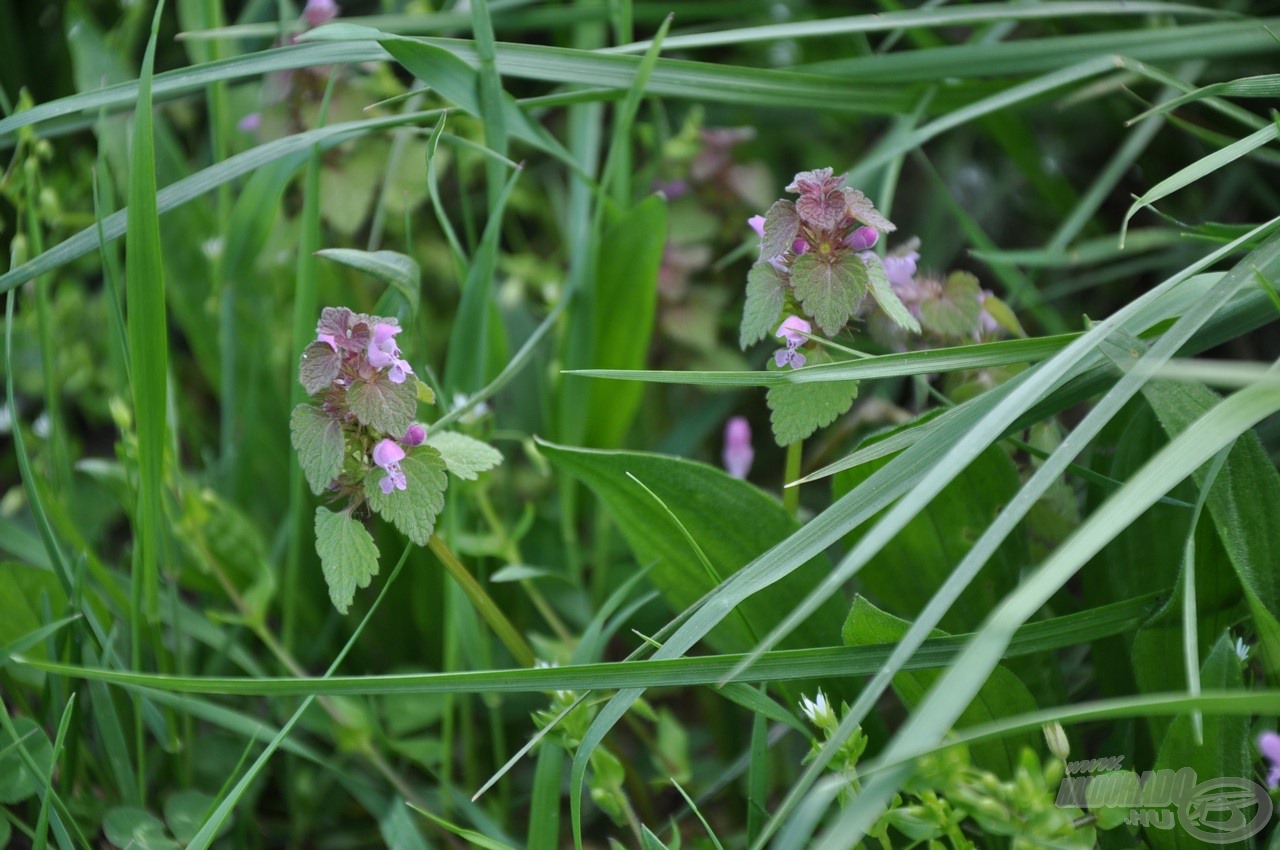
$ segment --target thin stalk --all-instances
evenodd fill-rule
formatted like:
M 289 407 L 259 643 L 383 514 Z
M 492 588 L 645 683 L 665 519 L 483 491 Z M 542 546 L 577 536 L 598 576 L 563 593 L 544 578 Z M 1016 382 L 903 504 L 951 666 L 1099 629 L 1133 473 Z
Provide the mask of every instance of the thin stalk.
M 448 572 L 519 664 L 525 667 L 533 667 L 535 658 L 534 653 L 527 643 L 475 578 L 438 535 L 432 535 L 427 546 L 437 557 Z
M 785 463 L 783 495 L 783 505 L 789 515 L 794 518 L 798 515 L 800 486 L 786 486 L 799 479 L 802 472 L 803 440 L 798 440 L 788 445 Z

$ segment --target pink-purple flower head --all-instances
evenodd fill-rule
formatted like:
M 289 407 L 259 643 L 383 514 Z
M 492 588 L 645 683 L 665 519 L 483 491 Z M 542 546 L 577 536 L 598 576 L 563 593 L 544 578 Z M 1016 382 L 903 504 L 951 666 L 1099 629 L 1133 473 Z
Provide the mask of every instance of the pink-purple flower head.
M 1257 741 L 1257 745 L 1260 752 L 1269 765 L 1266 781 L 1269 788 L 1274 789 L 1280 787 L 1280 735 L 1273 731 L 1265 731 L 1260 734 Z
M 874 247 L 878 243 L 879 233 L 875 228 L 868 226 L 864 226 L 854 229 L 845 239 L 845 246 L 855 251 L 860 251 L 867 250 Z
M 781 324 L 774 335 L 784 339 L 786 347 L 776 352 L 774 357 L 775 363 L 780 369 L 789 366 L 794 369 L 804 367 L 807 357 L 797 349 L 808 340 L 807 335 L 811 333 L 812 327 L 808 321 L 790 314 Z
M 751 429 L 748 420 L 740 415 L 729 419 L 724 430 L 724 444 L 722 458 L 726 470 L 733 478 L 746 479 L 754 460 Z
M 401 440 L 404 445 L 411 446 L 416 446 L 421 444 L 426 438 L 426 428 L 418 423 L 414 423 L 409 426 Z
M 339 15 L 340 10 L 335 0 L 307 0 L 303 13 L 304 18 L 310 27 L 318 27 L 331 21 Z
M 378 483 L 384 494 L 391 494 L 394 489 L 407 490 L 407 480 L 398 463 L 405 458 L 405 451 L 397 442 L 391 439 L 384 439 L 375 445 L 372 454 L 373 460 L 376 465 L 385 470 L 388 474 Z
M 372 337 L 368 349 L 367 358 L 370 365 L 376 369 L 389 368 L 388 376 L 392 383 L 404 383 L 407 374 L 413 374 L 413 370 L 407 362 L 400 357 L 400 351 L 394 340 L 394 336 L 400 333 L 402 329 L 397 325 L 386 323 L 379 323 L 374 326 Z
M 748 224 L 758 237 L 762 239 L 764 238 L 764 233 L 765 217 L 761 215 L 754 215 L 747 220 Z

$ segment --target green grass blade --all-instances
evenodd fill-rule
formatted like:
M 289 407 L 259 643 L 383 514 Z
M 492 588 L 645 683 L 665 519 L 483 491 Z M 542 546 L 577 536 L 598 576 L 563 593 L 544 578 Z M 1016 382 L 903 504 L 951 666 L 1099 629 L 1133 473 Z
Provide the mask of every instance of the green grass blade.
M 54 674 L 163 693 L 233 694 L 272 697 L 297 696 L 464 693 L 529 693 L 562 690 L 584 691 L 625 687 L 667 687 L 715 684 L 745 656 L 740 654 L 575 664 L 561 667 L 442 673 L 302 678 L 179 676 L 83 667 L 26 659 L 19 663 Z M 1160 594 L 1154 593 L 1024 625 L 1018 630 L 1005 657 L 1015 657 L 1057 650 L 1135 629 L 1164 602 Z M 732 681 L 738 683 L 779 682 L 835 676 L 862 676 L 877 673 L 894 648 L 892 644 L 850 647 L 840 646 L 773 651 Z M 928 638 L 904 669 L 935 669 L 951 662 L 973 634 Z

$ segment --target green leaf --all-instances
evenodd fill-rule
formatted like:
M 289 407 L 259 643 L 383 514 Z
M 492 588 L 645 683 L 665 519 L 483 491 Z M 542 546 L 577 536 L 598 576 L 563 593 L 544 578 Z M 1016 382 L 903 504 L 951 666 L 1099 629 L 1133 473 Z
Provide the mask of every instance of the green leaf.
M 980 329 L 981 291 L 977 278 L 967 272 L 953 272 L 943 285 L 941 296 L 933 300 L 927 298 L 920 304 L 921 322 L 926 330 L 946 338 L 969 339 Z
M 301 356 L 299 366 L 299 381 L 310 396 L 330 386 L 340 372 L 341 360 L 338 352 L 326 343 L 317 341 L 308 345 Z
M 760 247 L 760 258 L 765 259 L 781 256 L 791 249 L 799 231 L 799 219 L 794 203 L 788 200 L 777 200 L 765 214 L 764 235 Z
M 873 254 L 865 254 L 864 258 L 871 292 L 876 302 L 884 313 L 898 326 L 913 333 L 921 333 L 920 322 L 912 315 L 894 291 L 880 258 Z
M 408 484 L 405 490 L 394 489 L 389 493 L 383 493 L 379 482 L 387 475 L 382 469 L 375 467 L 365 477 L 365 494 L 370 508 L 389 521 L 418 545 L 426 546 L 433 532 L 435 521 L 444 506 L 444 494 L 447 487 L 446 464 L 438 450 L 428 444 L 413 448 L 399 464 Z
M 844 195 L 848 214 L 860 222 L 872 227 L 881 233 L 888 233 L 897 230 L 896 226 L 877 210 L 871 200 L 866 197 L 861 191 L 848 187 L 842 187 Z
M 437 449 L 449 473 L 466 480 L 476 480 L 479 474 L 495 467 L 503 461 L 501 453 L 487 443 L 457 432 L 441 432 L 430 435 L 425 443 Z
M 796 258 L 790 269 L 792 285 L 803 306 L 805 313 L 811 316 L 828 336 L 833 336 L 841 330 L 859 306 L 867 291 L 868 276 L 866 267 L 856 254 L 844 253 L 825 258 L 820 257 L 816 251 L 810 251 Z
M 1280 585 L 1274 567 L 1280 560 L 1280 476 L 1255 432 L 1247 431 L 1234 444 L 1220 473 L 1207 498 L 1207 506 L 1219 539 L 1238 580 L 1258 633 L 1259 654 L 1269 675 L 1280 671 L 1280 620 L 1277 616 Z M 1172 437 L 1181 433 L 1193 422 L 1220 402 L 1219 397 L 1202 385 L 1158 381 L 1149 383 L 1143 389 L 1144 396 L 1155 412 L 1163 428 Z M 1197 484 L 1203 486 L 1207 469 L 1202 467 L 1194 473 Z
M 667 238 L 667 214 L 665 201 L 653 194 L 632 207 L 603 235 L 591 291 L 594 335 L 589 365 L 617 369 L 638 369 L 645 365 L 650 345 L 657 304 L 657 290 L 653 283 L 660 269 Z M 596 447 L 611 448 L 621 444 L 629 431 L 643 396 L 644 388 L 638 384 L 621 393 L 607 382 L 591 381 L 587 389 L 587 408 L 572 414 L 586 417 L 585 443 Z
M 180 843 L 186 844 L 191 842 L 205 821 L 206 815 L 214 810 L 217 801 L 210 795 L 194 789 L 185 789 L 168 796 L 164 804 L 164 818 L 170 830 Z M 220 834 L 230 828 L 232 822 L 228 819 L 223 825 Z
M 0 850 L 7 847 L 11 838 L 12 833 L 12 829 L 8 820 L 4 818 L 0 818 Z
M 314 494 L 319 495 L 327 490 L 329 485 L 341 472 L 344 456 L 344 438 L 340 422 L 319 408 L 304 403 L 294 408 L 290 423 L 292 443 L 303 471 Z
M 400 438 L 411 423 L 417 411 L 417 380 L 410 375 L 401 383 L 394 383 L 383 373 L 378 373 L 371 380 L 355 380 L 346 395 L 349 407 L 363 425 L 396 438 Z
M 740 347 L 745 350 L 749 346 L 772 333 L 780 320 L 787 290 L 787 280 L 785 274 L 765 260 L 752 265 L 747 278 L 746 297 L 740 331 Z
M 974 544 L 974 529 L 986 528 L 1018 491 L 1020 483 L 1017 467 L 1001 447 L 994 446 L 984 451 L 914 517 L 858 574 L 861 590 L 892 615 L 914 620 Z M 1016 586 L 1020 568 L 1029 560 L 1025 540 L 1015 537 L 1006 541 L 983 567 L 982 580 L 969 585 L 938 624 L 951 633 L 966 632 L 976 628 L 1004 595 Z M 887 456 L 839 473 L 832 478 L 832 497 L 842 498 L 890 462 Z M 863 537 L 871 522 L 854 529 L 844 540 L 850 549 Z
M 379 552 L 367 529 L 345 511 L 334 513 L 323 507 L 318 507 L 315 516 L 316 547 L 332 602 L 340 614 L 346 614 L 357 587 L 368 587 L 372 577 L 378 573 Z
M 19 803 L 33 796 L 44 783 L 44 777 L 33 775 L 22 756 L 14 739 L 6 732 L 0 729 L 0 804 L 10 804 Z M 17 739 L 39 769 L 47 774 L 52 766 L 52 745 L 41 727 L 27 716 L 13 716 L 12 725 Z
M 714 575 L 722 581 L 794 532 L 797 525 L 776 499 L 714 467 L 674 457 L 632 452 L 583 450 L 540 442 L 540 450 L 560 469 L 582 481 L 596 494 L 620 529 L 639 564 L 653 565 L 648 576 L 674 611 L 682 611 L 695 603 L 717 584 L 674 520 L 673 515 L 702 549 Z M 710 644 L 723 652 L 754 645 L 756 635 L 764 633 L 831 568 L 826 556 L 820 554 L 771 589 L 768 595 L 746 599 L 738 608 L 743 617 L 729 616 L 707 636 Z M 787 645 L 795 647 L 829 645 L 837 633 L 843 615 L 842 606 L 832 598 L 804 623 Z
M 163 822 L 145 810 L 132 807 L 118 807 L 108 810 L 103 820 L 103 831 L 110 842 L 117 847 L 132 850 L 180 850 L 180 845 L 166 834 Z
M 1197 744 L 1191 714 L 1181 714 L 1173 720 L 1161 744 L 1153 769 L 1177 771 L 1191 767 L 1200 782 L 1221 778 L 1237 777 L 1245 780 L 1252 776 L 1254 758 L 1250 738 L 1249 717 L 1211 714 L 1203 717 L 1203 744 Z M 1236 655 L 1230 633 L 1223 633 L 1213 646 L 1201 669 L 1201 684 L 1207 690 L 1216 692 L 1244 690 L 1242 664 Z M 1187 829 L 1188 820 L 1175 830 L 1146 829 L 1143 833 L 1153 850 L 1177 850 L 1181 848 L 1203 848 L 1208 843 L 1224 843 L 1225 834 L 1201 832 L 1199 836 Z M 1249 843 L 1232 843 L 1233 847 L 1246 847 Z
M 775 439 L 781 447 L 809 437 L 819 428 L 824 427 L 849 410 L 858 393 L 859 381 L 829 381 L 808 383 L 795 382 L 769 387 L 766 399 L 771 412 L 771 424 Z M 808 353 L 810 364 L 816 365 L 832 361 L 824 350 L 819 349 Z
M 997 666 L 976 697 L 961 714 L 956 724 L 958 728 L 990 722 L 998 718 L 1036 711 L 1036 702 L 1021 681 L 1005 666 Z M 854 601 L 842 630 L 843 641 L 848 646 L 895 643 L 907 632 L 909 622 L 882 611 L 859 595 Z M 997 776 L 1012 776 L 1019 764 L 1019 752 L 1025 746 L 1038 747 L 1033 736 L 1023 735 L 971 746 L 975 763 L 995 772 Z M 899 673 L 893 677 L 892 686 L 908 709 L 913 709 L 941 676 L 941 671 L 913 671 Z M 930 632 L 932 637 L 945 636 L 945 632 L 935 629 Z
M 442 829 L 463 839 L 470 845 L 485 850 L 516 850 L 512 846 L 502 841 L 490 837 L 482 833 L 459 826 L 444 819 L 410 802 L 408 806 L 426 817 Z
M 316 255 L 364 272 L 387 283 L 403 295 L 410 306 L 411 314 L 416 314 L 420 300 L 421 274 L 419 266 L 411 257 L 390 250 L 368 251 L 336 248 L 317 251 Z

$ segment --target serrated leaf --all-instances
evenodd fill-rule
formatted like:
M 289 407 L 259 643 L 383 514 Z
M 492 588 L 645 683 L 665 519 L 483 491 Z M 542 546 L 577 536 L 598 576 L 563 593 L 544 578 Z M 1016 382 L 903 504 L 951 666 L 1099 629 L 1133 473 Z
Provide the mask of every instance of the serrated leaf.
M 920 303 L 921 321 L 925 329 L 944 337 L 956 339 L 970 338 L 979 330 L 982 306 L 980 300 L 981 290 L 977 280 L 974 276 L 965 272 L 956 272 L 951 274 L 943 285 L 941 295 L 935 299 L 925 299 Z
M 501 463 L 503 458 L 500 452 L 487 443 L 457 432 L 442 432 L 431 435 L 425 443 L 437 449 L 448 471 L 460 478 L 467 480 L 476 480 L 479 474 L 495 467 Z
M 357 587 L 368 587 L 372 577 L 378 573 L 379 552 L 371 536 L 363 524 L 345 512 L 334 513 L 323 507 L 318 507 L 315 516 L 316 549 L 321 560 L 322 570 L 329 589 L 330 599 L 340 614 L 346 615 Z
M 301 356 L 299 364 L 299 381 L 309 395 L 313 395 L 331 385 L 340 372 L 341 360 L 337 352 L 328 344 L 321 342 L 314 342 L 307 347 Z
M 292 443 L 305 476 L 314 494 L 319 495 L 324 492 L 341 471 L 344 452 L 344 439 L 340 423 L 319 408 L 301 403 L 293 411 L 290 423 Z
M 799 230 L 799 218 L 794 204 L 788 200 L 778 200 L 767 211 L 764 224 L 764 233 L 760 248 L 760 258 L 765 259 L 780 256 L 791 248 Z
M 394 489 L 388 494 L 382 492 L 380 482 L 386 474 L 382 469 L 375 467 L 367 475 L 365 481 L 365 494 L 370 508 L 419 545 L 426 546 L 433 532 L 435 521 L 444 505 L 444 494 L 447 487 L 446 464 L 439 451 L 430 445 L 415 447 L 399 464 L 408 485 L 404 490 Z
M 772 333 L 780 320 L 787 289 L 786 276 L 766 260 L 756 263 L 750 270 L 747 278 L 746 297 L 740 331 L 740 345 L 743 349 Z
M 180 845 L 166 835 L 163 823 L 153 815 L 142 809 L 130 807 L 116 807 L 108 811 L 103 820 L 103 830 L 108 840 L 117 847 L 135 850 L 179 850 Z
M 850 408 L 858 393 L 858 381 L 823 382 L 782 384 L 770 388 L 767 395 L 767 403 L 771 411 L 771 423 L 775 439 L 780 446 L 787 446 L 796 441 L 806 439 L 819 428 L 828 425 Z M 809 354 L 810 364 L 815 365 L 834 361 L 821 348 Z
M 916 334 L 921 332 L 920 323 L 909 311 L 894 291 L 881 261 L 876 255 L 868 253 L 863 258 L 868 274 L 868 280 L 872 294 L 882 311 L 898 326 Z
M 842 190 L 848 215 L 882 233 L 888 233 L 896 230 L 896 226 L 877 210 L 872 202 L 861 191 L 845 186 Z
M 430 405 L 434 405 L 436 399 L 434 391 L 424 382 L 418 381 L 417 383 L 416 394 L 418 401 Z
M 868 279 L 867 268 L 856 254 L 846 253 L 825 258 L 819 257 L 815 251 L 799 255 L 791 266 L 791 282 L 797 296 L 801 300 L 805 313 L 812 316 L 827 336 L 833 336 L 841 330 L 856 310 L 866 293 Z
M 1020 338 L 1026 338 L 1026 333 L 1012 310 L 1000 299 L 989 293 L 982 302 L 982 307 L 991 318 L 1011 335 Z
M 411 423 L 417 411 L 417 381 L 410 375 L 400 384 L 391 382 L 386 375 L 379 373 L 371 380 L 355 380 L 347 394 L 348 405 L 361 423 L 377 431 L 399 438 Z

